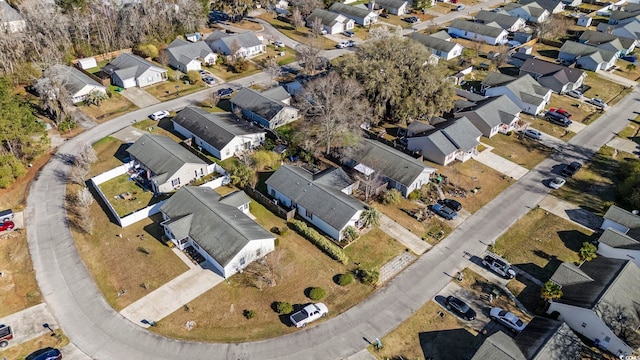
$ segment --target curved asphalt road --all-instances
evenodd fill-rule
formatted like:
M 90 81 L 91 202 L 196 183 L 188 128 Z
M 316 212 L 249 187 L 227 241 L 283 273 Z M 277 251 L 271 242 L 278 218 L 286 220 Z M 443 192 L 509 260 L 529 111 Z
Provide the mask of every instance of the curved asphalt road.
M 466 266 L 465 254 L 481 254 L 486 246 L 538 203 L 549 192 L 540 181 L 550 176 L 549 170 L 565 158 L 546 160 L 468 219 L 448 237 L 385 286 L 359 305 L 332 319 L 297 333 L 265 341 L 236 344 L 209 344 L 172 340 L 153 334 L 130 322 L 112 309 L 105 301 L 92 280 L 75 247 L 66 220 L 64 199 L 65 191 L 64 177 L 71 170 L 65 159 L 74 154 L 80 142 L 92 143 L 155 111 L 163 109 L 177 109 L 196 103 L 206 95 L 202 92 L 134 112 L 100 125 L 73 138 L 60 147 L 58 154 L 41 171 L 31 186 L 28 198 L 26 214 L 29 245 L 38 283 L 46 301 L 65 332 L 76 346 L 95 359 L 336 359 L 351 355 L 366 347 L 369 341 L 382 336 L 408 318 L 451 280 L 448 274 L 453 274 Z M 632 111 L 639 108 L 640 91 L 637 87 L 630 95 L 571 140 L 562 151 L 574 157 L 588 158 L 637 115 Z

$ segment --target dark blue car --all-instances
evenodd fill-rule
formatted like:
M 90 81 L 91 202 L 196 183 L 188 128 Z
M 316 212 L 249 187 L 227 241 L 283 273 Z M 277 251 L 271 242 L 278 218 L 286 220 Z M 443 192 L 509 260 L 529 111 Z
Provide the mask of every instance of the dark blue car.
M 62 353 L 57 349 L 48 347 L 36 351 L 25 357 L 25 360 L 58 360 L 62 358 Z
M 452 220 L 456 218 L 458 213 L 454 210 L 445 205 L 438 203 L 431 205 L 431 210 L 434 212 L 447 220 Z
M 224 89 L 219 89 L 217 93 L 220 97 L 230 96 L 235 91 L 231 88 L 222 88 Z

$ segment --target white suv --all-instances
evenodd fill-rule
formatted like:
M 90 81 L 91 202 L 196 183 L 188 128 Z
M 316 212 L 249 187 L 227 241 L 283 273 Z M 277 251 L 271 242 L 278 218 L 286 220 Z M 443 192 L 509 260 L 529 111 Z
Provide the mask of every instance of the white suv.
M 165 118 L 170 116 L 170 114 L 168 111 L 164 110 L 162 111 L 158 111 L 153 113 L 149 115 L 149 118 L 153 120 L 158 121 Z

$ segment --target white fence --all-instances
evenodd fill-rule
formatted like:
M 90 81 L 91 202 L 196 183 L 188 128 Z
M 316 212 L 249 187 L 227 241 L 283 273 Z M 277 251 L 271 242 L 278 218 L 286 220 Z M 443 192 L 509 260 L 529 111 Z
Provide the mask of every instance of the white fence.
M 163 200 L 159 202 L 136 211 L 120 219 L 116 214 L 116 218 L 117 218 L 121 227 L 125 227 L 130 225 L 134 223 L 147 218 L 151 216 L 160 212 L 160 207 L 168 200 Z
M 125 174 L 133 167 L 133 162 L 129 162 L 122 165 L 113 169 L 109 170 L 94 177 L 90 180 L 96 185 L 101 184 L 118 176 Z

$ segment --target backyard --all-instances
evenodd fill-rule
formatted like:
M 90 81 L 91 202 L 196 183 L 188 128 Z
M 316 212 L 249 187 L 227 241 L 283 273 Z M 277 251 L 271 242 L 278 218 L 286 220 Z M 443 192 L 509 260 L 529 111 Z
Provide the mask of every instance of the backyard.
M 501 256 L 524 271 L 532 275 L 541 281 L 547 281 L 563 261 L 574 262 L 579 261 L 578 252 L 584 242 L 592 240 L 590 231 L 569 221 L 563 219 L 540 208 L 535 208 L 517 221 L 510 229 L 497 240 L 490 250 Z
M 158 84 L 145 87 L 144 90 L 160 101 L 165 101 L 199 91 L 207 88 L 202 81 L 198 81 L 194 84 L 190 84 L 189 81 L 165 81 Z
M 153 192 L 148 189 L 144 189 L 135 181 L 131 179 L 129 174 L 125 173 L 98 185 L 100 189 L 116 212 L 119 217 L 123 217 L 136 211 L 166 199 L 166 196 L 156 196 Z
M 251 264 L 243 273 L 235 275 L 202 295 L 158 323 L 151 330 L 166 336 L 197 341 L 237 342 L 271 338 L 294 332 L 295 328 L 289 325 L 288 315 L 278 315 L 274 310 L 274 303 L 278 301 L 286 301 L 292 304 L 305 304 L 312 301 L 305 295 L 310 287 L 320 287 L 326 290 L 327 294 L 322 300 L 329 308 L 329 315 L 333 316 L 341 313 L 361 302 L 374 291 L 374 287 L 363 284 L 356 280 L 347 286 L 336 285 L 336 275 L 351 272 L 358 267 L 378 267 L 402 252 L 406 249 L 376 228 L 347 247 L 346 251 L 350 258 L 349 264 L 344 265 L 330 258 L 308 241 L 292 230 L 283 231 L 277 240 L 276 251 L 266 256 L 276 263 L 276 286 L 258 288 L 253 274 L 256 264 Z M 286 223 L 253 200 L 250 206 L 251 212 L 265 229 L 276 227 L 286 230 Z M 246 319 L 243 314 L 245 310 L 254 310 L 257 315 L 252 319 Z M 185 329 L 184 324 L 192 319 L 197 325 L 191 330 Z
M 525 138 L 521 138 L 518 134 L 514 133 L 507 135 L 499 133 L 491 138 L 482 138 L 482 142 L 495 148 L 492 151 L 492 152 L 530 170 L 552 153 L 552 149 L 539 142 Z
M 112 169 L 123 164 L 122 158 L 123 159 L 128 156 L 125 150 L 127 146 L 121 140 L 108 136 L 94 143 L 93 147 L 99 160 L 92 165 L 89 173 L 89 177 L 92 177 Z

